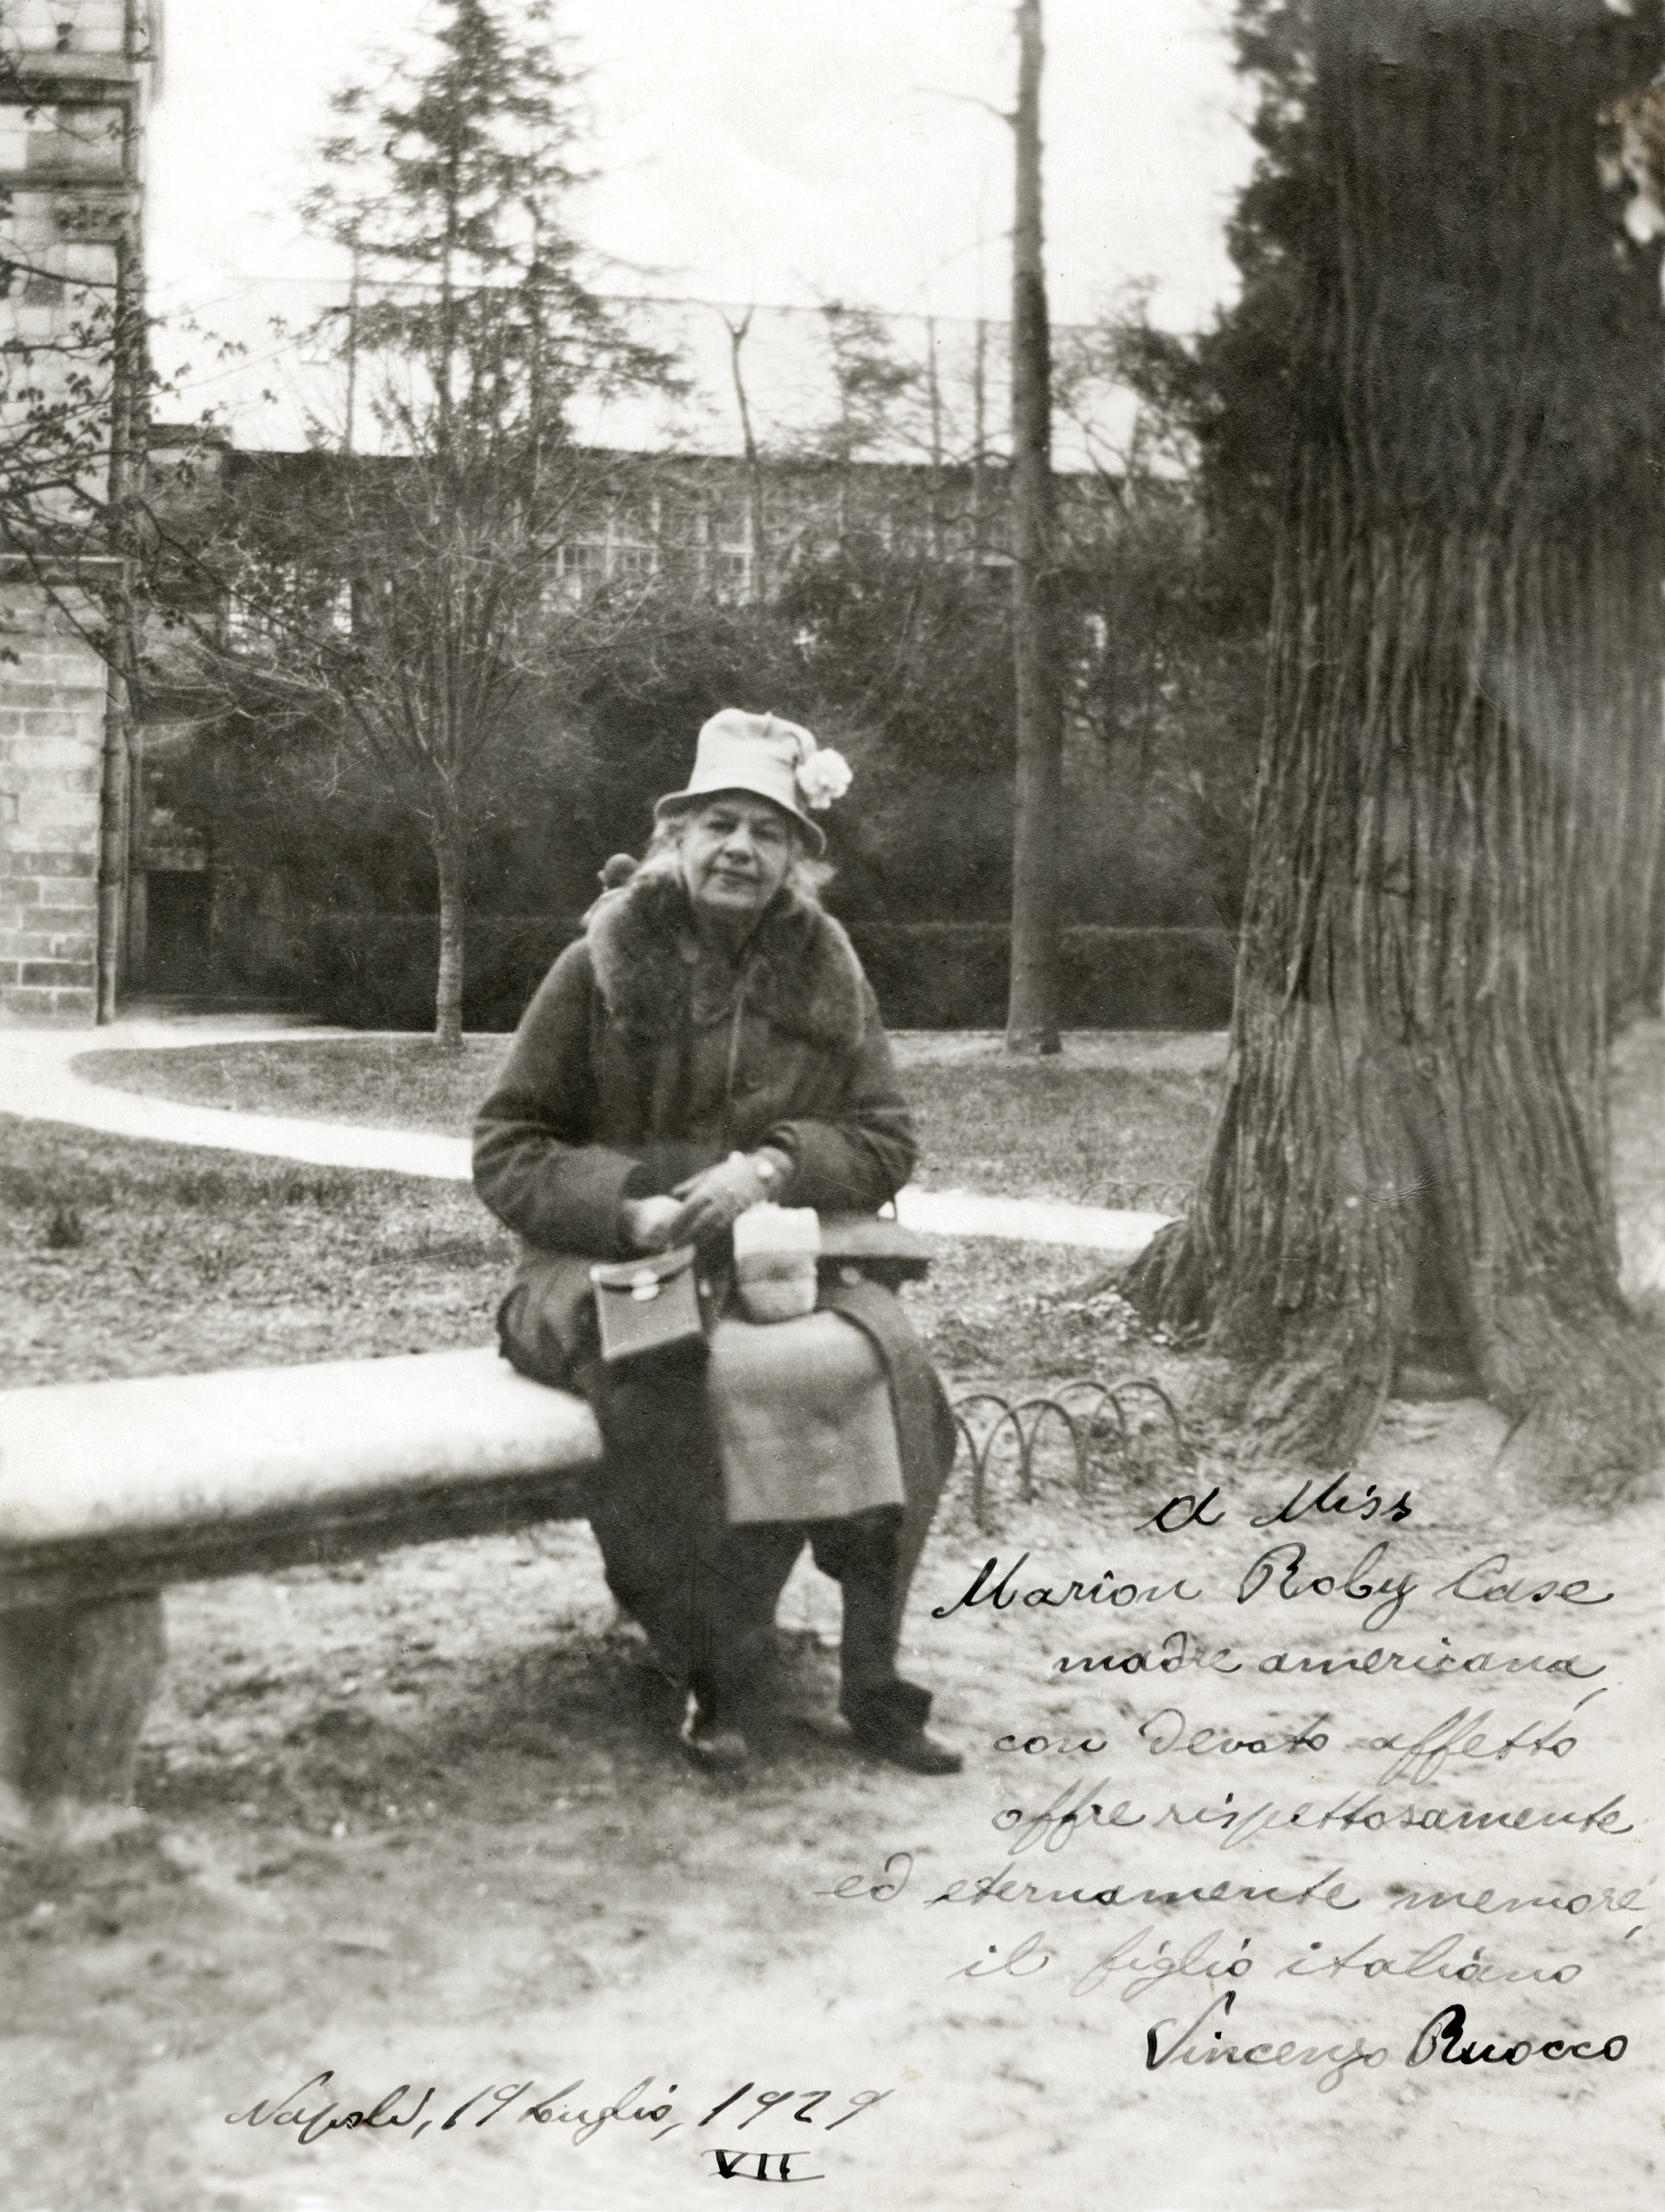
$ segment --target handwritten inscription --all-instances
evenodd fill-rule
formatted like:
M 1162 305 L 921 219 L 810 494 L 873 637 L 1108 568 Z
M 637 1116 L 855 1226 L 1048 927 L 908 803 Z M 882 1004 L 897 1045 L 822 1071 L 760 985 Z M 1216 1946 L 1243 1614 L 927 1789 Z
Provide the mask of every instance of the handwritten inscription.
M 1146 2031 L 1145 2069 L 1152 2073 L 1172 2063 L 1320 2067 L 1313 2083 L 1321 2094 L 1338 2088 L 1353 2064 L 1371 2069 L 1384 2063 L 1389 2055 L 1386 2045 L 1368 2046 L 1362 2035 L 1345 2046 L 1340 2044 L 1302 2047 L 1298 2038 L 1242 2044 L 1227 2039 L 1226 2022 L 1236 2000 L 1236 1992 L 1228 1992 L 1211 2003 L 1186 2026 L 1164 2018 Z M 1163 2030 L 1173 2028 L 1179 2031 L 1165 2045 L 1161 2039 Z
M 513 2112 L 513 2120 L 563 2130 L 575 2147 L 581 2147 L 609 2126 L 647 2126 L 655 2143 L 690 2124 L 699 2132 L 726 2115 L 728 2127 L 739 2133 L 768 2114 L 830 2133 L 892 2096 L 890 2090 L 864 2089 L 846 2096 L 828 2088 L 761 2088 L 749 2080 L 717 2100 L 696 2120 L 694 2106 L 679 2115 L 675 2081 L 653 2094 L 655 2076 L 644 2077 L 620 2096 L 594 2105 L 575 2101 L 586 2085 L 582 2075 L 547 2091 L 534 2080 L 486 2085 L 447 2111 L 435 2084 L 418 2090 L 404 2082 L 370 2104 L 352 2103 L 329 2093 L 335 2071 L 326 2068 L 287 2095 L 258 2099 L 248 2107 L 223 2115 L 226 2126 L 294 2129 L 296 2141 L 308 2147 L 338 2132 L 404 2131 L 412 2142 L 435 2126 L 442 2134 L 464 2126 L 477 2131 Z M 777 2167 L 771 2177 L 757 2171 L 751 2177 L 800 2180 L 816 2177 Z
M 1625 1814 L 1626 1793 L 1617 1792 L 1599 1805 L 1545 1803 L 1460 1808 L 1423 1803 L 1414 1798 L 1382 1800 L 1380 1790 L 1350 1789 L 1329 1803 L 1307 1799 L 1288 1806 L 1270 1798 L 1249 1803 L 1229 1790 L 1220 1802 L 1192 1803 L 1171 1799 L 1159 1810 L 1125 1796 L 1109 1805 L 1090 1792 L 1109 1787 L 1101 1783 L 1071 1783 L 1048 1804 L 1031 1810 L 1021 1805 L 1007 1807 L 995 1815 L 992 1825 L 1009 1838 L 1008 1856 L 1039 1847 L 1055 1853 L 1094 1827 L 1189 1827 L 1213 1831 L 1217 1849 L 1237 1849 L 1254 1837 L 1291 1829 L 1312 1835 L 1334 1829 L 1376 1834 L 1391 1828 L 1455 1834 L 1498 1828 L 1518 1834 L 1541 1828 L 1569 1828 L 1582 1835 L 1630 1834 L 1635 1827 Z
M 1467 2022 L 1466 2008 L 1461 2004 L 1452 2004 L 1433 2017 L 1419 2033 L 1406 2058 L 1407 2066 L 1420 2065 L 1436 2055 L 1443 2063 L 1516 2065 L 1535 2056 L 1551 2063 L 1564 2058 L 1617 2062 L 1629 2048 L 1628 2037 L 1620 2032 L 1608 2037 L 1597 2047 L 1589 2038 L 1577 2041 L 1551 2037 L 1535 2044 L 1530 2037 L 1503 2038 L 1499 2044 L 1464 2040 Z
M 824 2174 L 792 2171 L 792 2161 L 803 2154 L 793 2152 L 771 2152 L 712 2148 L 707 2154 L 715 2161 L 715 2177 L 724 2180 L 738 2178 L 787 2183 L 810 2182 L 825 2178 Z
M 944 1866 L 903 1849 L 817 1886 L 838 1909 L 921 1915 L 931 1931 L 975 1926 L 981 1941 L 949 1943 L 941 1972 L 960 2003 L 1020 1991 L 1041 2021 L 1081 2006 L 1107 2029 L 1127 2018 L 1126 2063 L 1161 2080 L 1261 2070 L 1328 2095 L 1390 2067 L 1453 2081 L 1528 2064 L 1608 2066 L 1629 2050 L 1636 2024 L 1605 2016 L 1604 1971 L 1645 1926 L 1652 1891 L 1630 1861 L 1645 1821 L 1611 1748 L 1624 1719 L 1624 1642 L 1592 1635 L 1595 1622 L 1619 1613 L 1614 1578 L 1587 1560 L 1535 1557 L 1531 1531 L 1442 1535 L 1411 1488 L 1345 1472 L 1292 1481 L 1269 1500 L 1238 1501 L 1226 1476 L 1135 1508 L 1131 1540 L 1066 1571 L 1020 1546 L 972 1559 L 931 1618 L 965 1637 L 999 1629 L 1029 1646 L 1043 1690 L 1033 1716 L 1003 1714 L 984 1740 L 999 1795 L 987 1815 L 995 1849 L 984 1863 Z
M 1528 1672 L 1585 1680 L 1606 1672 L 1605 1663 L 1579 1653 L 1520 1655 L 1485 1649 L 1458 1654 L 1448 1636 L 1440 1637 L 1444 1650 L 1405 1653 L 1379 1644 L 1368 1651 L 1322 1655 L 1287 1650 L 1264 1653 L 1257 1661 L 1236 1653 L 1230 1646 L 1208 1648 L 1181 1629 L 1163 1638 L 1157 1645 L 1132 1648 L 1122 1654 L 1061 1657 L 1052 1663 L 1058 1674 L 1103 1672 L 1177 1674 L 1189 1668 L 1234 1675 L 1248 1667 L 1263 1675 L 1376 1675 L 1407 1673 L 1430 1675 Z
M 1387 1625 L 1420 1584 L 1412 1571 L 1391 1573 L 1391 1543 L 1381 1538 L 1349 1568 L 1340 1573 L 1306 1567 L 1308 1545 L 1297 1539 L 1269 1547 L 1245 1570 L 1237 1585 L 1236 1603 L 1244 1605 L 1268 1590 L 1285 1600 L 1337 1598 L 1370 1607 L 1360 1622 L 1369 1633 Z M 947 1619 L 961 1609 L 988 1604 L 997 1613 L 1018 1605 L 1032 1608 L 1107 1605 L 1118 1608 L 1172 1601 L 1198 1602 L 1208 1594 L 1204 1585 L 1181 1577 L 1166 1583 L 1117 1578 L 1109 1567 L 1089 1585 L 1074 1577 L 1061 1589 L 1047 1582 L 1012 1586 L 1030 1556 L 1026 1551 L 1002 1571 L 999 1555 L 987 1560 L 953 1605 L 932 1608 L 932 1618 Z M 1471 1602 L 1535 1605 L 1554 1601 L 1586 1606 L 1609 1603 L 1614 1592 L 1593 1592 L 1589 1579 L 1509 1574 L 1509 1554 L 1499 1551 L 1465 1567 L 1432 1593 Z

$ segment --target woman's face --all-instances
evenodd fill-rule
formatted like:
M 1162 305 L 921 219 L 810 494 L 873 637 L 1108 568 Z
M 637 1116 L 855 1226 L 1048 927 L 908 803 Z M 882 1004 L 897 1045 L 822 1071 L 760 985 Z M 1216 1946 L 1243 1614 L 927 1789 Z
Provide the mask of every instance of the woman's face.
M 794 854 L 793 833 L 784 813 L 767 800 L 741 792 L 718 793 L 689 813 L 679 850 L 684 881 L 696 914 L 732 923 L 755 919 L 783 886 Z

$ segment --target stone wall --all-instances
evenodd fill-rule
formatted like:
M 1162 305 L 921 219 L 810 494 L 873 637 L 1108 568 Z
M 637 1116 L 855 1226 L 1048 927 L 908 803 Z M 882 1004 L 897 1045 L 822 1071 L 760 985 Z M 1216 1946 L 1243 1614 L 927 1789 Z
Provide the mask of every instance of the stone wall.
M 0 663 L 0 1020 L 90 1021 L 94 1019 L 99 790 L 107 679 L 103 661 L 35 587 L 0 586 L 0 650 L 17 657 Z
M 101 759 L 107 694 L 105 664 L 77 626 L 95 627 L 101 616 L 96 598 L 51 594 L 30 580 L 44 566 L 80 581 L 111 566 L 76 502 L 53 491 L 49 450 L 37 486 L 24 462 L 8 512 L 21 534 L 0 547 L 0 1021 L 93 1021 L 96 1014 Z M 94 301 L 109 296 L 124 250 L 135 288 L 141 199 L 137 145 L 123 118 L 143 123 L 150 29 L 160 17 L 153 0 L 130 22 L 123 0 L 0 0 L 0 245 L 10 266 L 0 307 L 5 372 L 0 375 L 0 440 L 29 416 L 31 389 L 51 391 L 58 346 Z M 71 346 L 70 369 L 97 380 L 109 365 L 76 360 Z M 91 480 L 101 489 L 104 463 L 94 456 Z

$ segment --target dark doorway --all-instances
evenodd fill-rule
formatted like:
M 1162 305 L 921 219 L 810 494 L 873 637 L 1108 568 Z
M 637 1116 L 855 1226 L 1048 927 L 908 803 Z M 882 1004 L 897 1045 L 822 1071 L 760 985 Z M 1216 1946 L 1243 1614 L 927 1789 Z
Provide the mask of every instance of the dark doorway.
M 148 992 L 201 992 L 208 988 L 209 969 L 210 877 L 207 871 L 149 871 L 146 887 L 146 914 L 143 987 Z

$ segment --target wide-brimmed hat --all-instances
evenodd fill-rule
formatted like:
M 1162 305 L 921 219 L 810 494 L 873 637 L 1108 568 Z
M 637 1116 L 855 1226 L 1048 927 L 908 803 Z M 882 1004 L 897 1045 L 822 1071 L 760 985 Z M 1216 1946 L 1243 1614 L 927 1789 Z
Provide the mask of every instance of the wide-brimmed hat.
M 841 753 L 821 746 L 806 728 L 773 715 L 725 708 L 708 720 L 698 733 L 695 766 L 685 789 L 660 798 L 654 810 L 658 818 L 683 811 L 720 791 L 740 791 L 765 798 L 792 817 L 802 827 L 816 855 L 824 852 L 825 836 L 807 810 L 823 811 L 848 788 L 852 772 Z

